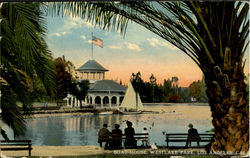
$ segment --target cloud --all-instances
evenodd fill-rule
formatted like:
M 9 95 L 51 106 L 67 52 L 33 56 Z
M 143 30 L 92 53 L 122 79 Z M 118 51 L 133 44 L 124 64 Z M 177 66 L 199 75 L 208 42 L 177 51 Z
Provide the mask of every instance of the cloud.
M 174 46 L 170 44 L 168 43 L 170 42 L 164 41 L 159 41 L 159 40 L 155 38 L 150 38 L 152 39 L 147 38 L 147 40 L 151 46 L 155 47 L 160 46 L 166 47 L 173 50 L 177 50 L 178 49 Z
M 169 42 L 164 41 L 163 43 L 162 41 L 162 46 L 164 46 L 170 49 L 174 50 L 178 50 L 178 48 L 171 44 L 169 44 Z
M 59 37 L 62 35 L 59 33 L 55 33 L 56 36 Z
M 93 23 L 87 22 L 79 17 L 71 17 L 67 19 L 64 21 L 64 28 L 68 30 L 75 28 L 80 28 L 85 25 L 85 26 L 89 28 L 93 28 L 95 26 L 91 24 Z
M 136 44 L 125 42 L 125 44 L 127 48 L 138 52 L 142 51 L 142 49 Z
M 137 52 L 139 52 L 143 50 L 136 44 L 131 43 L 127 42 L 123 43 L 125 44 L 119 45 L 108 45 L 107 48 L 114 49 L 128 49 L 133 50 Z
M 81 37 L 84 41 L 86 38 L 86 36 L 82 35 Z
M 55 36 L 60 37 L 67 34 L 70 34 L 70 32 L 59 32 L 55 33 L 52 33 L 51 36 Z
M 156 47 L 156 45 L 160 45 L 160 41 L 158 39 L 154 38 L 150 39 L 148 38 L 147 40 L 151 46 Z
M 114 49 L 121 49 L 122 47 L 123 46 L 111 45 L 106 47 L 109 47 L 107 48 Z

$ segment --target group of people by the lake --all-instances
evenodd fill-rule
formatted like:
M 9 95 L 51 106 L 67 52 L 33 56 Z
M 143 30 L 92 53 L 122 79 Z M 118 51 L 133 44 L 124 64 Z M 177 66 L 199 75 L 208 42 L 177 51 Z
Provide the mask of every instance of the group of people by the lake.
M 104 127 L 100 129 L 98 133 L 98 142 L 100 145 L 100 147 L 102 147 L 102 143 L 105 142 L 105 148 L 109 147 L 110 148 L 120 148 L 122 145 L 122 137 L 123 135 L 122 130 L 119 129 L 120 125 L 115 123 L 114 128 L 111 132 L 107 129 L 107 124 L 105 124 L 102 126 Z M 137 146 L 137 142 L 134 136 L 135 135 L 135 131 L 133 127 L 131 126 L 133 125 L 132 122 L 128 121 L 126 121 L 127 127 L 124 131 L 125 139 L 124 146 L 127 147 L 133 147 Z M 143 141 L 142 142 L 142 145 L 148 146 L 148 139 L 144 138 L 143 138 L 139 140 Z M 144 134 L 148 133 L 146 127 L 144 127 L 142 133 Z M 112 137 L 112 141 L 108 141 L 110 137 L 111 139 Z
M 118 129 L 120 128 L 120 125 L 115 123 L 114 128 L 111 132 L 107 129 L 107 124 L 103 124 L 103 128 L 100 129 L 98 133 L 98 142 L 100 145 L 100 147 L 102 147 L 102 143 L 105 142 L 105 148 L 111 148 L 115 149 L 116 148 L 120 148 L 122 145 L 122 137 L 123 135 L 122 130 Z M 125 140 L 124 145 L 126 147 L 130 146 L 131 147 L 135 147 L 137 146 L 137 142 L 135 138 L 134 139 L 135 132 L 134 128 L 131 126 L 133 125 L 132 122 L 128 121 L 126 121 L 127 127 L 124 131 L 125 136 Z M 197 130 L 198 129 L 193 128 L 193 124 L 190 123 L 188 126 L 189 127 L 187 140 L 186 143 L 186 147 L 189 146 L 191 146 L 191 141 L 197 141 L 197 144 L 199 147 L 200 137 Z M 149 145 L 148 138 L 143 138 L 141 139 L 140 139 L 142 143 L 142 146 L 148 147 Z M 144 134 L 148 134 L 147 128 L 145 127 L 144 126 L 142 133 Z M 108 141 L 110 137 L 112 141 Z

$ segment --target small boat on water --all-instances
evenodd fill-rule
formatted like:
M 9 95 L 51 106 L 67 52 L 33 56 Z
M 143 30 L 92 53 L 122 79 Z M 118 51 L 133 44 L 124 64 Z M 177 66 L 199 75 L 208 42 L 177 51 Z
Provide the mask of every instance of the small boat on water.
M 96 114 L 102 115 L 106 115 L 113 114 L 113 112 L 111 111 L 107 111 L 103 112 L 100 112 Z
M 96 115 L 108 115 L 113 114 L 113 111 L 105 109 L 100 109 L 95 112 L 93 113 Z
M 128 87 L 125 94 L 124 98 L 119 109 L 119 111 L 123 114 L 138 114 L 142 113 L 142 112 L 144 108 L 142 103 L 140 97 L 139 93 L 136 93 L 133 87 L 131 82 L 129 82 Z

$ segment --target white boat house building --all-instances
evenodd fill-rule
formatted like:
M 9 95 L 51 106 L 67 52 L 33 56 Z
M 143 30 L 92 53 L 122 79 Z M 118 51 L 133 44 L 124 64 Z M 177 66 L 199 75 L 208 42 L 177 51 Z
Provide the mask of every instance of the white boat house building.
M 110 70 L 106 69 L 100 64 L 95 60 L 88 60 L 86 63 L 79 67 L 76 71 L 78 74 L 80 82 L 82 80 L 89 80 L 89 84 L 90 82 L 88 93 L 82 105 L 93 105 L 97 108 L 118 108 L 122 101 L 125 93 L 126 89 L 125 87 L 112 80 L 105 80 L 105 72 L 109 71 Z M 80 105 L 81 104 L 77 102 L 74 106 L 79 107 Z M 69 107 L 70 105 L 72 108 L 73 103 L 69 103 Z M 71 97 L 73 96 L 68 96 Z

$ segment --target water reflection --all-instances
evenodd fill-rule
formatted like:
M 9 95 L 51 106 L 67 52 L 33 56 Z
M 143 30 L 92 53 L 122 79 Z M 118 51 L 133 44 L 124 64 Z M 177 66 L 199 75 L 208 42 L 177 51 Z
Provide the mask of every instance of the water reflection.
M 147 127 L 149 134 L 150 142 L 157 142 L 158 145 L 165 145 L 165 138 L 162 132 L 164 131 L 168 133 L 175 132 L 188 132 L 187 124 L 192 122 L 201 134 L 208 130 L 212 128 L 211 119 L 194 119 L 188 115 L 182 114 L 178 115 L 164 114 L 152 114 L 130 115 L 94 115 L 72 116 L 41 118 L 27 119 L 27 131 L 24 136 L 21 136 L 17 139 L 31 139 L 33 145 L 52 145 L 56 146 L 63 145 L 98 145 L 97 140 L 97 135 L 98 131 L 104 123 L 108 123 L 108 128 L 110 131 L 113 129 L 113 125 L 117 123 L 121 125 L 120 129 L 124 130 L 126 127 L 125 121 L 128 120 L 132 121 L 136 132 L 139 133 L 142 131 L 143 127 Z M 203 110 L 210 110 L 208 108 Z

